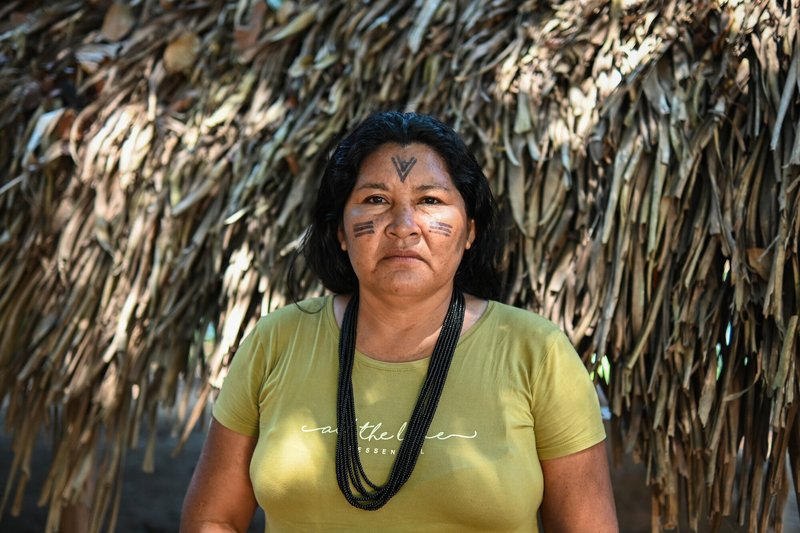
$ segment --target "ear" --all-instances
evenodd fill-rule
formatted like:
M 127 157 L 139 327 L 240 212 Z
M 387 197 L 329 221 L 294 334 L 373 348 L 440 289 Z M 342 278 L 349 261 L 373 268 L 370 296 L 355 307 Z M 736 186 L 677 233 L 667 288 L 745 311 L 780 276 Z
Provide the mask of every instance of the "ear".
M 347 251 L 347 248 L 345 236 L 345 232 L 341 223 L 338 227 L 337 231 L 337 235 L 340 245 L 341 250 L 343 251 Z
M 465 245 L 465 249 L 470 249 L 476 237 L 476 232 L 474 219 L 469 219 L 468 226 L 467 239 Z

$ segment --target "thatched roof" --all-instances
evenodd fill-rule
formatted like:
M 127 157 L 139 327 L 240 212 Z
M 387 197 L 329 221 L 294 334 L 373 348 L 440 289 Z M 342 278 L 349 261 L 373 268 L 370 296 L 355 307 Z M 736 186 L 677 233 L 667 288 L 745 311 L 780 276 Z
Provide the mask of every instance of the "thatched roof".
M 126 450 L 147 430 L 151 452 L 158 406 L 170 406 L 187 432 L 200 419 L 237 343 L 259 315 L 285 303 L 287 261 L 308 221 L 308 205 L 326 156 L 342 133 L 373 110 L 395 108 L 432 113 L 454 125 L 474 149 L 498 195 L 511 236 L 507 254 L 508 301 L 539 311 L 564 327 L 610 399 L 614 448 L 645 463 L 653 491 L 654 529 L 675 526 L 681 507 L 691 516 L 733 514 L 756 531 L 778 520 L 790 486 L 785 472 L 800 473 L 798 329 L 800 201 L 800 47 L 798 2 L 582 1 L 553 2 L 378 0 L 370 2 L 224 0 L 139 2 L 10 0 L 0 7 L 0 390 L 16 452 L 2 503 L 15 509 L 31 467 L 31 442 L 44 427 L 56 437 L 54 462 L 40 499 L 51 507 L 49 530 L 58 525 L 60 505 L 75 500 L 96 475 L 95 525 L 112 522 Z M 212 349 L 202 346 L 210 325 L 217 333 Z M 307 279 L 307 292 L 321 290 Z

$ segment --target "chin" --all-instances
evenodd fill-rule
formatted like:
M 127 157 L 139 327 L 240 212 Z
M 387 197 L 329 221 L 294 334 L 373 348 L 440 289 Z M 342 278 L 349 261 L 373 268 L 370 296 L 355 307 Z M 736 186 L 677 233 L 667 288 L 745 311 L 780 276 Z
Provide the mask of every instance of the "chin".
M 385 284 L 382 288 L 384 292 L 395 296 L 416 297 L 428 297 L 435 293 L 436 291 L 441 289 L 441 286 L 436 284 L 431 283 L 407 282 L 396 281 Z

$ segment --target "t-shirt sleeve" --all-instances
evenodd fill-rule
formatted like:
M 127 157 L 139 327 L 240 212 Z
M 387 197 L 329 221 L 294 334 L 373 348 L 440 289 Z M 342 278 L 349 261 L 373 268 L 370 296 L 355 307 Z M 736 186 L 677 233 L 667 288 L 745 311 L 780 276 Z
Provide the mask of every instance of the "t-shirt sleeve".
M 250 332 L 240 344 L 233 358 L 217 399 L 212 410 L 212 414 L 217 421 L 227 428 L 248 436 L 257 436 L 259 432 L 259 392 L 265 379 L 266 359 L 264 348 L 260 340 L 258 325 Z
M 572 454 L 590 447 L 605 439 L 605 430 L 603 425 L 597 393 L 585 367 L 566 336 L 559 330 L 548 336 L 548 345 L 544 360 L 538 373 L 534 378 L 533 399 L 534 430 L 536 435 L 537 451 L 540 459 L 552 459 Z

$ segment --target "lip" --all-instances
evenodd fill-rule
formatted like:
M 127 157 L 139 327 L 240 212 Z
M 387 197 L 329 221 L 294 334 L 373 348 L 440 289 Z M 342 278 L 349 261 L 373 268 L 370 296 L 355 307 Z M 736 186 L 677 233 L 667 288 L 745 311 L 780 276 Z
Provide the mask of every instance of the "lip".
M 384 259 L 391 260 L 422 260 L 421 256 L 415 252 L 408 250 L 393 250 L 388 252 L 384 255 Z

